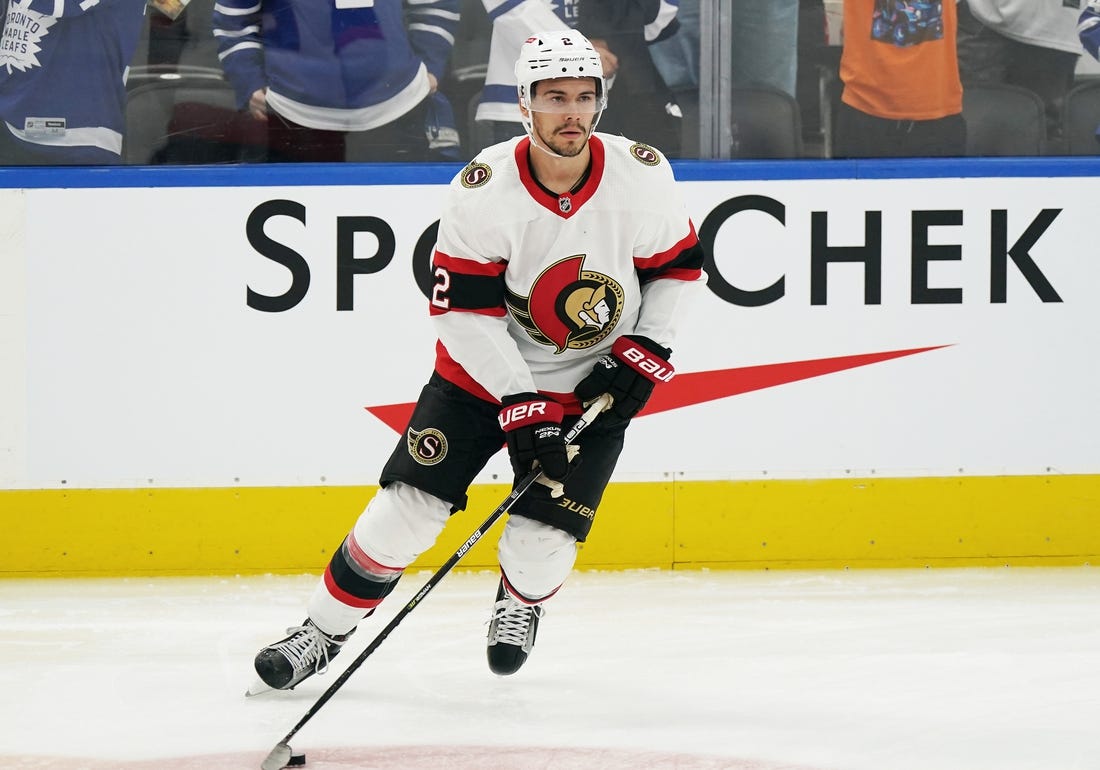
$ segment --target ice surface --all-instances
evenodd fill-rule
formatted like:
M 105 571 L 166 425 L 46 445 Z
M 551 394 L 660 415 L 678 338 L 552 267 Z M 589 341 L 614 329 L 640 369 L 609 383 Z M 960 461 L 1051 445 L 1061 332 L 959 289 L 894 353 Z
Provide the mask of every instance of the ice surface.
M 1100 569 L 1083 567 L 793 572 L 577 572 L 549 605 L 533 655 L 519 675 L 500 679 L 487 670 L 483 642 L 497 578 L 490 572 L 451 574 L 420 604 L 290 743 L 312 768 L 606 769 L 647 768 L 766 770 L 1071 770 L 1100 768 Z M 294 690 L 245 699 L 254 652 L 300 621 L 315 577 L 0 580 L 0 763 L 11 768 L 112 770 L 256 768 L 344 667 L 423 584 L 429 573 L 407 574 L 376 616 L 365 621 L 327 675 L 313 678 Z

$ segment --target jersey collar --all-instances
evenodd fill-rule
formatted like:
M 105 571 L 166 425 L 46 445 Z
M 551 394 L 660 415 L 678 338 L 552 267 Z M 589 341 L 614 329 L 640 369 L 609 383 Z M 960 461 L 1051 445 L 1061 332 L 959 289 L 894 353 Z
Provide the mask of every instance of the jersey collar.
M 551 212 L 565 219 L 571 218 L 594 194 L 600 183 L 604 169 L 605 155 L 603 144 L 594 133 L 588 140 L 591 153 L 591 166 L 586 179 L 577 191 L 559 194 L 552 193 L 538 183 L 531 171 L 528 155 L 531 145 L 530 137 L 524 137 L 516 146 L 514 153 L 520 180 L 532 199 Z

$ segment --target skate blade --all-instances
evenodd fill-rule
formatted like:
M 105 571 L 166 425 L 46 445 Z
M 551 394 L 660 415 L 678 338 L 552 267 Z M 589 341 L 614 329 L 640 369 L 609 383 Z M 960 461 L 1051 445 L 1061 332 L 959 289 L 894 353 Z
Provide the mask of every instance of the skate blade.
M 274 690 L 275 689 L 266 684 L 262 679 L 258 678 L 248 687 L 245 693 L 246 698 L 254 697 Z

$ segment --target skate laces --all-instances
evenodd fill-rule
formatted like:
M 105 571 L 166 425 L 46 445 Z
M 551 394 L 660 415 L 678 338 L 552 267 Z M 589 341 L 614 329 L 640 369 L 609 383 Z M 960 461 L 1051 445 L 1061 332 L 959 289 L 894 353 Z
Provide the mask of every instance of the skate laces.
M 525 605 L 507 594 L 503 599 L 496 602 L 494 606 L 494 612 L 490 620 L 491 624 L 489 645 L 500 643 L 523 647 L 527 646 L 530 626 L 532 617 L 537 616 L 541 618 L 544 611 L 541 605 Z
M 287 628 L 287 633 L 291 635 L 287 640 L 274 645 L 287 659 L 291 664 L 295 673 L 301 672 L 312 665 L 315 673 L 325 673 L 330 663 L 329 643 L 337 643 L 311 624 L 305 625 Z

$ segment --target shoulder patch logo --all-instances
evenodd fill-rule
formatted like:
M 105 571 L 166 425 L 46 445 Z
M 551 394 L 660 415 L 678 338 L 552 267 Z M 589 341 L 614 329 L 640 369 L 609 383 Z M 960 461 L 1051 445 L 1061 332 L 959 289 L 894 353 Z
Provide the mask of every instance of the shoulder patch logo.
M 460 178 L 461 184 L 468 189 L 476 188 L 485 185 L 490 179 L 492 175 L 491 169 L 488 165 L 477 162 L 472 162 L 463 169 Z
M 660 162 L 660 156 L 655 149 L 650 146 L 643 143 L 634 143 L 629 150 L 630 154 L 637 160 L 642 163 L 649 166 L 657 166 Z
M 428 428 L 418 431 L 409 426 L 407 436 L 407 445 L 410 456 L 419 464 L 429 466 L 437 464 L 446 457 L 448 449 L 448 441 L 442 432 L 434 428 Z

